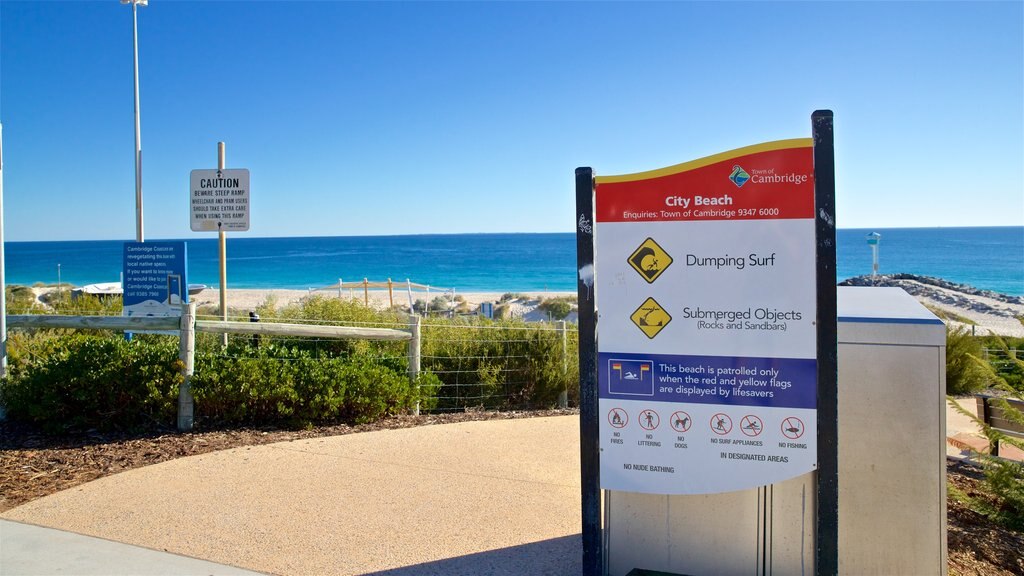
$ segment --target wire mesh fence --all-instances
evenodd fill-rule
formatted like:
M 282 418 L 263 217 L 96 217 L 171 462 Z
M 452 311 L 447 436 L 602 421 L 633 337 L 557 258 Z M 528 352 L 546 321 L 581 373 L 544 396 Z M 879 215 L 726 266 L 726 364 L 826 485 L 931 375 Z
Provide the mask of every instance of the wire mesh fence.
M 575 327 L 548 323 L 468 323 L 431 321 L 423 326 L 422 369 L 438 376 L 443 384 L 436 394 L 437 410 L 450 411 L 550 406 L 556 403 L 560 394 L 565 393 L 571 399 L 578 395 L 578 366 L 574 359 L 579 345 Z
M 13 341 L 12 367 L 19 378 L 45 390 L 52 356 L 60 355 L 59 370 L 75 373 L 77 359 L 99 350 L 111 356 L 104 364 L 130 367 L 119 372 L 107 370 L 69 381 L 78 394 L 90 395 L 92 388 L 146 390 L 148 411 L 163 413 L 170 408 L 174 392 L 165 376 L 194 358 L 194 373 L 185 368 L 185 379 L 195 394 L 195 417 L 214 423 L 270 424 L 279 423 L 305 424 L 335 421 L 360 421 L 416 408 L 437 412 L 537 408 L 578 404 L 578 335 L 575 325 L 553 322 L 494 321 L 476 317 L 418 319 L 396 310 L 373 310 L 352 302 L 314 298 L 297 306 L 258 309 L 260 327 L 248 325 L 256 317 L 232 315 L 233 323 L 223 324 L 219 315 L 199 314 L 189 341 L 193 353 L 178 352 L 177 337 L 138 332 L 132 346 L 90 344 L 81 338 L 124 342 L 122 323 L 104 328 L 105 323 L 92 321 L 89 313 L 116 317 L 119 312 L 98 306 L 76 310 L 69 302 L 57 313 L 69 322 L 57 329 L 24 323 Z M 389 332 L 391 340 L 377 340 L 352 334 L 376 334 Z M 146 384 L 149 372 L 161 374 L 160 385 Z M 151 348 L 149 363 L 136 351 Z M 232 332 L 225 341 L 217 329 Z M 327 331 L 332 337 L 318 337 Z
M 551 323 L 493 322 L 472 320 L 446 320 L 432 319 L 422 325 L 421 362 L 420 371 L 437 377 L 439 385 L 431 395 L 430 410 L 441 412 L 505 409 L 554 406 L 563 393 L 574 406 L 578 390 L 578 333 L 574 325 Z M 236 359 L 258 356 L 266 362 L 304 362 L 307 358 L 381 364 L 403 373 L 408 371 L 409 356 L 406 343 L 275 336 L 232 336 L 227 347 L 222 347 L 219 335 L 202 334 L 197 337 L 197 351 L 222 359 Z M 357 322 L 361 326 L 407 330 L 408 322 Z M 350 325 L 354 323 L 318 319 L 306 321 L 315 324 Z M 284 321 L 275 317 L 260 321 Z

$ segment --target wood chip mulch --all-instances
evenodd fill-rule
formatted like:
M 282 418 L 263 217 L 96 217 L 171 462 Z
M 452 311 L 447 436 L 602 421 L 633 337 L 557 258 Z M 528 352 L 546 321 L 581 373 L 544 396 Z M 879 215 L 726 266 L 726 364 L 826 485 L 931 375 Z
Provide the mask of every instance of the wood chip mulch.
M 115 473 L 177 458 L 231 448 L 361 432 L 470 421 L 576 414 L 571 410 L 513 412 L 478 412 L 417 416 L 396 416 L 374 423 L 354 426 L 338 425 L 299 430 L 261 429 L 256 428 L 213 430 L 182 434 L 173 432 L 131 436 L 97 432 L 61 437 L 48 436 L 11 422 L 0 422 L 0 512 L 48 495 Z M 954 498 L 948 498 L 948 563 L 950 576 L 1024 576 L 1024 534 L 1000 527 Z M 951 461 L 947 468 L 947 478 L 952 486 L 973 497 L 979 497 L 980 471 L 967 464 Z

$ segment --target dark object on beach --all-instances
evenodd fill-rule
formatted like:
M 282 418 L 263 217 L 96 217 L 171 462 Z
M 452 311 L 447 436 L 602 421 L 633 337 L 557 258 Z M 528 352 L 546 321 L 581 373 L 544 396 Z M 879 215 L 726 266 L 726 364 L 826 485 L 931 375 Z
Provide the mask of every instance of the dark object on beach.
M 257 323 L 261 320 L 259 316 L 255 311 L 249 311 L 249 318 L 250 322 Z M 258 348 L 260 341 L 260 335 L 255 333 L 252 337 L 252 345 Z

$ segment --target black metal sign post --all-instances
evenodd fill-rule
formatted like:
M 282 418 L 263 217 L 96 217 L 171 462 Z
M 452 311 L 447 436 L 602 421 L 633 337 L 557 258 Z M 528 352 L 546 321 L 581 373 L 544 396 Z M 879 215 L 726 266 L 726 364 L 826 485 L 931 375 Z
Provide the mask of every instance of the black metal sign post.
M 835 191 L 835 170 L 833 124 L 833 112 L 828 110 L 817 110 L 812 115 L 812 124 L 815 200 L 816 277 L 817 289 L 817 406 L 818 440 L 816 555 L 816 575 L 834 575 L 838 573 L 838 381 L 837 338 Z
M 603 572 L 603 559 L 601 533 L 601 502 L 599 462 L 599 423 L 598 408 L 596 312 L 594 294 L 594 176 L 592 168 L 576 168 L 576 235 L 577 239 L 580 407 L 581 492 L 582 502 L 582 572 L 584 576 L 600 576 Z

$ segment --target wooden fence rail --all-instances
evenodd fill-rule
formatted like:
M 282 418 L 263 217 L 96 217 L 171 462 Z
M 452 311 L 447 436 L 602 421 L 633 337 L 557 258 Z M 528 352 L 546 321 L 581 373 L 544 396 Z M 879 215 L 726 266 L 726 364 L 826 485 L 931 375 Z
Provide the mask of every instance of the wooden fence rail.
M 181 327 L 179 318 L 173 317 L 131 317 L 109 316 L 72 316 L 50 315 L 8 315 L 6 324 L 11 328 L 53 328 L 139 331 L 144 330 L 177 330 Z

